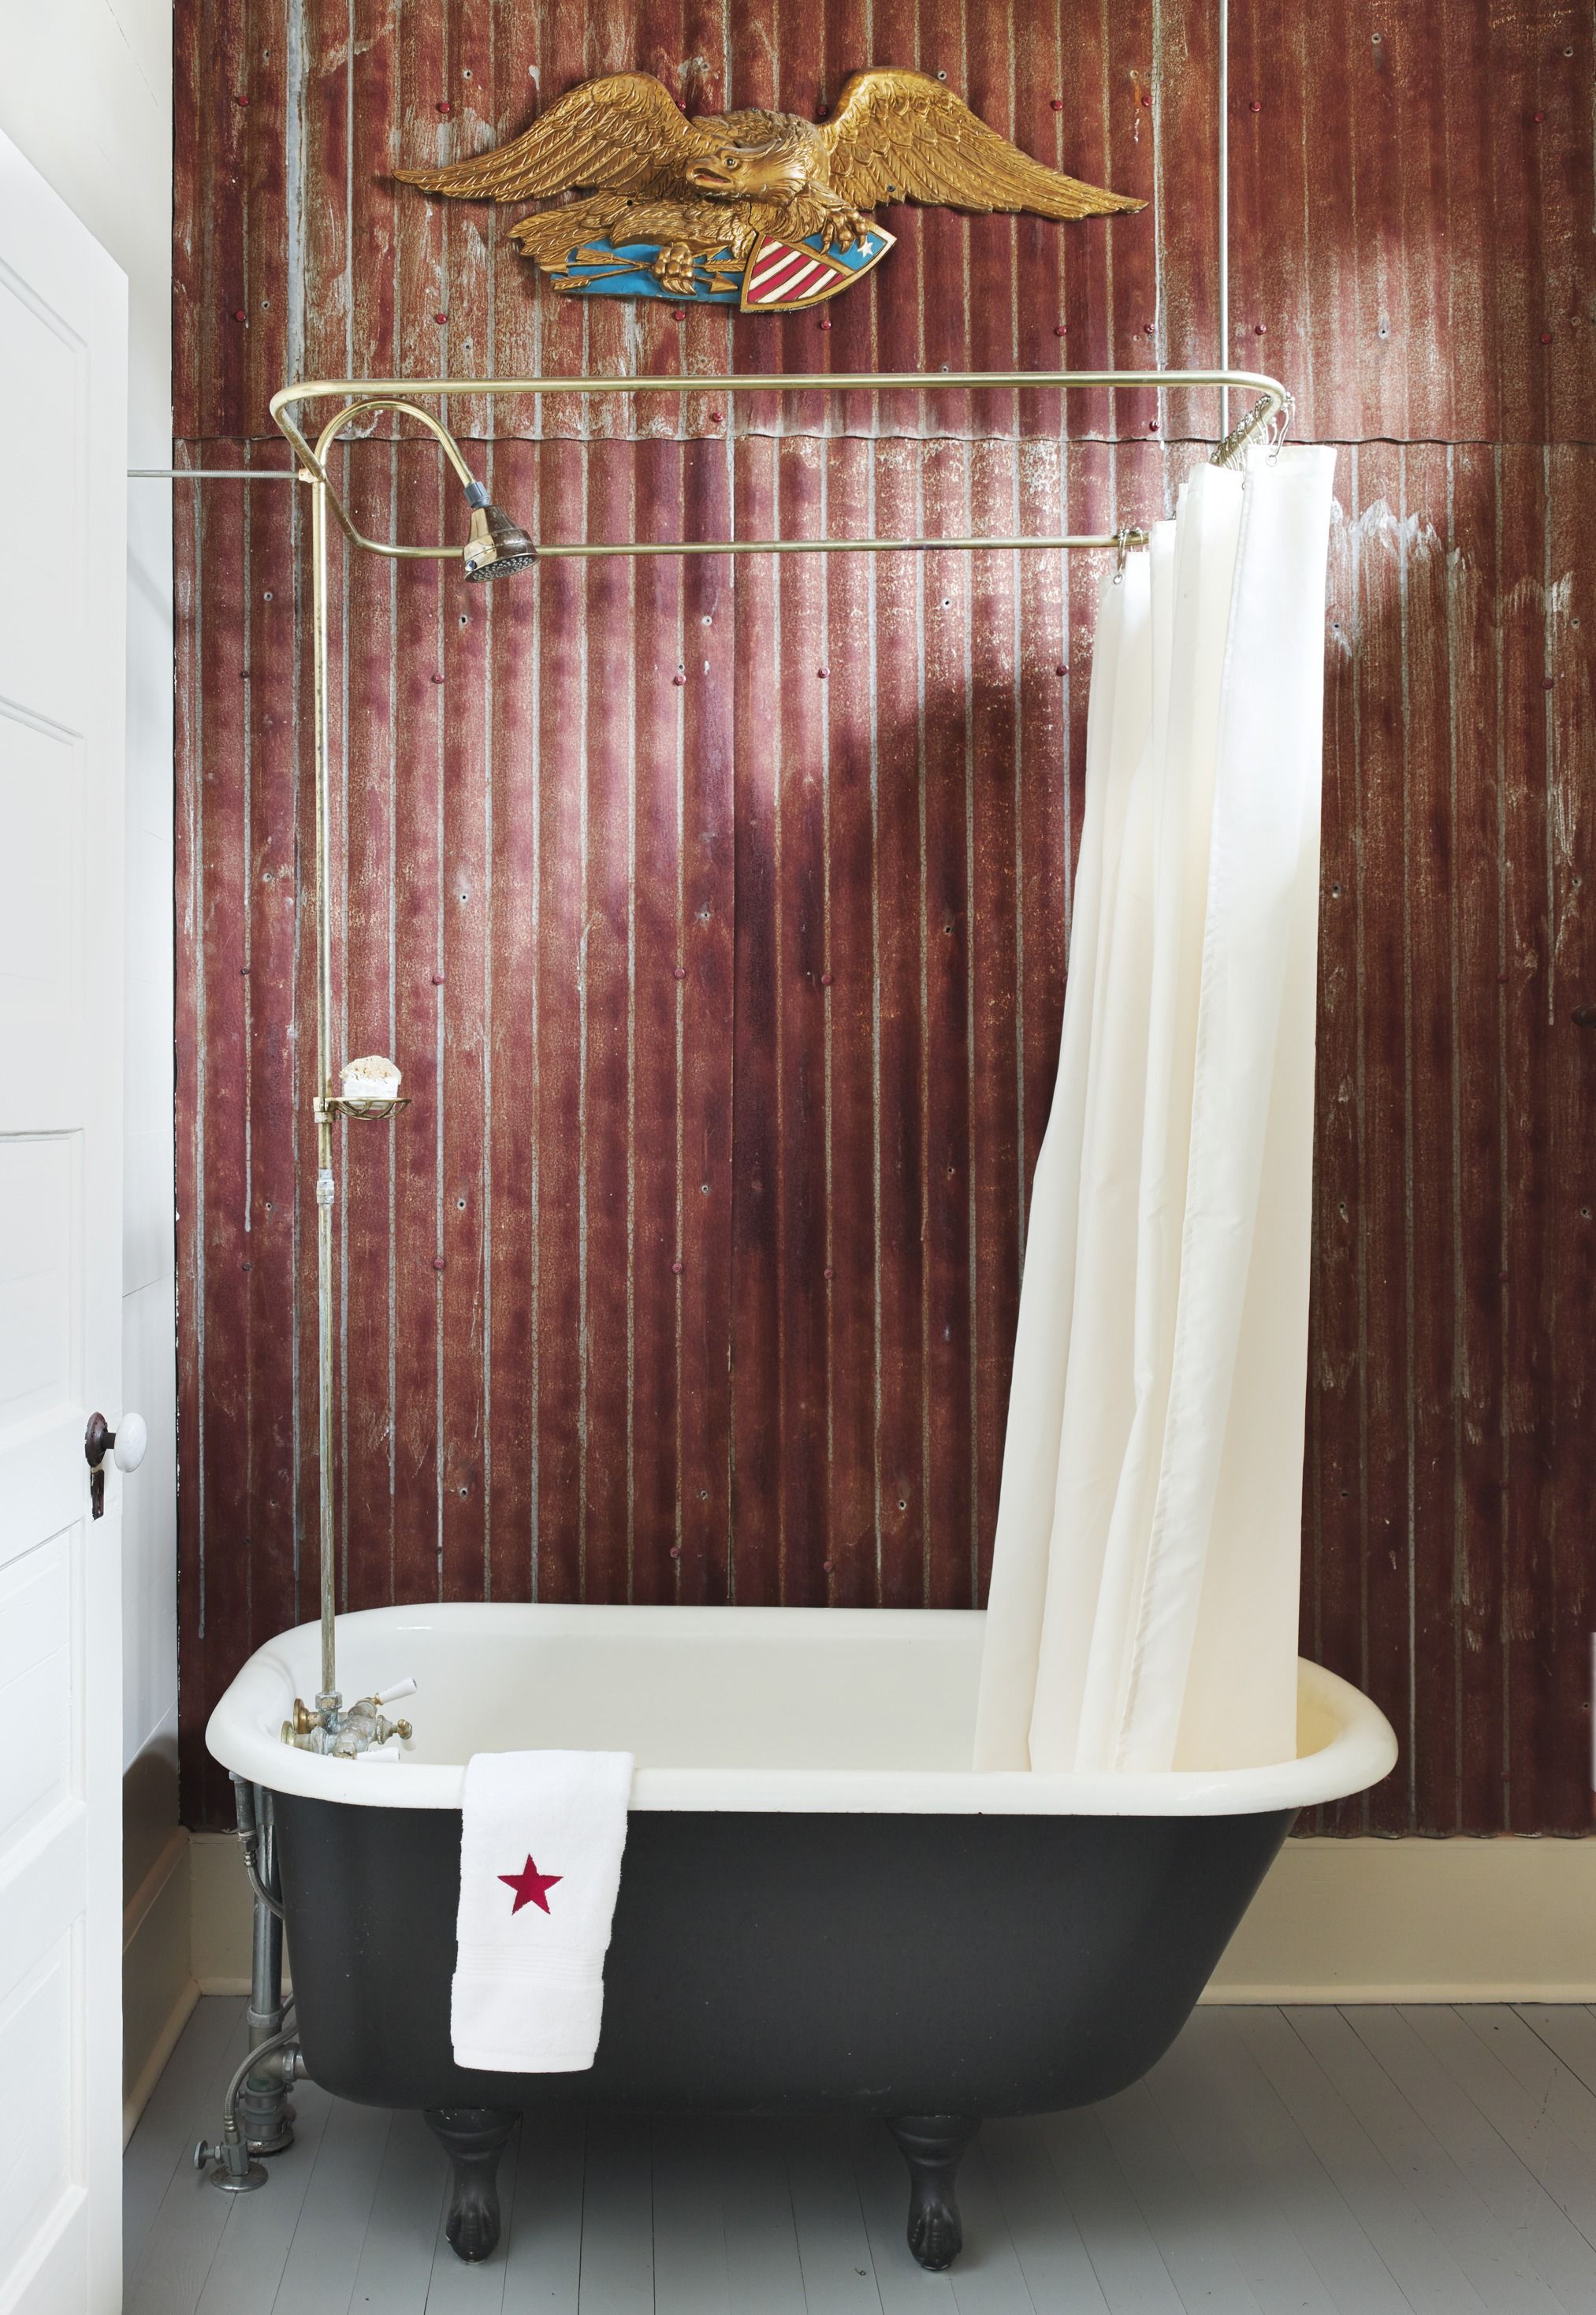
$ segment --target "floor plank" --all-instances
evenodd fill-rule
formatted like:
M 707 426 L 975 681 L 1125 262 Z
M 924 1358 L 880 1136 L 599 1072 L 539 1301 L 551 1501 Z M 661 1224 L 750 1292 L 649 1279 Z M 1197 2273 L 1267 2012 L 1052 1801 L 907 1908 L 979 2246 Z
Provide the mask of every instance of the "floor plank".
M 153 2223 L 176 2173 L 191 2167 L 195 2142 L 202 2135 L 214 2140 L 219 2129 L 219 2114 L 208 2108 L 208 2093 L 223 2065 L 224 2053 L 235 2048 L 242 2054 L 244 2001 L 213 1998 L 198 2002 L 127 2146 L 123 2164 L 124 2271 L 129 2277 L 138 2271 Z
M 440 2213 L 449 2174 L 447 2159 L 417 2112 L 398 2112 L 393 2116 L 377 2185 L 361 2246 L 350 2302 L 351 2315 L 377 2310 L 378 2315 L 425 2315 Z
M 513 2195 L 509 2199 L 503 2315 L 576 2315 L 580 2294 L 586 2133 L 581 2117 L 530 2115 L 523 2119 Z
M 1139 2204 L 1095 2112 L 1084 2111 L 1042 2117 L 1040 2130 L 1112 2315 L 1186 2315 L 1180 2298 Z
M 1177 2045 L 1147 2078 L 1146 2093 L 1185 2168 L 1208 2225 L 1230 2241 L 1239 2275 L 1264 2314 L 1340 2315 L 1335 2299 L 1281 2207 L 1272 2164 L 1260 2162 L 1246 2139 L 1227 2092 L 1193 2052 Z M 1186 2295 L 1180 2274 L 1172 2267 L 1178 2286 Z
M 1233 2158 L 1242 2178 L 1264 2181 L 1338 2309 L 1349 2315 L 1410 2315 L 1411 2304 L 1276 2089 L 1246 2047 L 1232 2012 L 1214 2007 L 1196 2012 L 1171 2054 L 1148 2080 L 1157 2097 L 1184 2067 L 1201 2097 L 1212 2101 L 1235 2135 Z
M 653 2300 L 652 2145 L 649 2122 L 633 2117 L 596 2117 L 588 2124 L 581 2257 L 580 2304 L 584 2315 L 652 2315 Z
M 1272 2009 L 1233 2011 L 1238 2034 L 1417 2315 L 1475 2315 L 1485 2304 L 1396 2171 L 1281 2014 Z
M 981 2141 L 990 2175 L 1033 2303 L 1037 2310 L 1068 2309 L 1071 2315 L 1109 2315 L 1109 2308 L 1060 2180 L 1033 2119 L 990 2122 L 983 2126 Z
M 847 2124 L 829 2119 L 793 2124 L 786 2133 L 790 2188 L 808 2315 L 882 2315 L 882 2299 L 876 2284 L 869 2236 L 854 2172 L 854 2133 Z
M 315 2166 L 306 2188 L 292 2244 L 273 2304 L 275 2315 L 348 2315 L 395 2119 L 390 2111 L 338 2101 L 329 2115 Z
M 1264 2315 L 1226 2236 L 1223 2213 L 1206 2198 L 1163 2122 L 1145 2081 L 1097 2107 L 1106 2138 L 1127 2180 L 1184 2309 L 1224 2308 L 1238 2315 Z
M 1522 2243 L 1498 2222 L 1443 2146 L 1338 2009 L 1290 2009 L 1284 2016 L 1406 2187 L 1415 2204 L 1432 2222 L 1484 2304 L 1496 2315 L 1556 2315 L 1556 2300 L 1535 2270 Z
M 654 2315 L 732 2315 L 725 2246 L 723 2190 L 713 2140 L 700 2116 L 656 2117 L 652 2129 Z
M 758 2315 L 806 2315 L 803 2281 L 783 2130 L 779 2124 L 767 2120 L 746 2121 L 723 2119 L 715 2123 L 723 2186 L 723 2231 L 728 2289 L 734 2310 L 758 2310 Z
M 1569 2097 L 1583 2104 L 1583 2087 L 1571 2079 L 1560 2085 L 1560 2062 L 1520 2020 L 1507 2014 L 1512 2035 L 1523 2036 L 1516 2067 L 1506 2062 L 1502 2032 L 1490 2032 L 1470 2014 L 1441 2006 L 1409 2009 L 1400 2013 L 1411 2032 L 1472 2101 L 1588 2244 L 1596 2244 L 1596 2144 L 1587 2151 L 1577 2135 L 1584 2115 L 1564 2112 Z M 1520 2067 L 1530 2072 L 1528 2083 L 1521 2078 Z
M 216 2191 L 192 2165 L 192 2143 L 202 2134 L 211 2142 L 219 2136 L 222 2100 L 234 2071 L 247 2051 L 243 2001 L 227 2004 L 231 2013 L 208 2076 L 194 2106 L 195 2123 L 187 2158 L 180 2159 L 153 2217 L 137 2267 L 124 2278 L 124 2315 L 194 2315 L 236 2198 Z M 197 2020 L 207 2006 L 201 2001 L 194 2014 Z M 192 2019 L 184 2035 L 195 2029 Z
M 1533 2133 L 1521 2133 L 1502 2107 L 1517 2084 L 1501 2081 L 1501 2070 L 1449 2009 L 1438 2007 L 1432 2019 L 1382 2008 L 1348 2009 L 1347 2024 L 1396 2087 L 1496 2222 L 1522 2250 L 1557 2302 L 1572 2315 L 1596 2315 L 1596 2252 L 1523 2156 L 1537 2153 Z

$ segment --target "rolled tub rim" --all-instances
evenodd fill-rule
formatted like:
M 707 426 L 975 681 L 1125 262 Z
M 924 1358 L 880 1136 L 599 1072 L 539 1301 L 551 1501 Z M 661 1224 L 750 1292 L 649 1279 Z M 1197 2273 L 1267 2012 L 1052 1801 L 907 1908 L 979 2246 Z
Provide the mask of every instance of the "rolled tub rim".
M 1067 1774 L 961 1770 L 641 1766 L 634 1775 L 633 1810 L 817 1814 L 1210 1816 L 1301 1810 L 1364 1790 L 1388 1774 L 1398 1757 L 1396 1736 L 1380 1709 L 1349 1681 L 1299 1657 L 1299 1712 L 1334 1729 L 1328 1742 L 1296 1758 L 1264 1766 L 1221 1770 Z M 313 1686 L 318 1628 L 306 1623 L 264 1642 L 241 1668 L 211 1714 L 205 1738 L 212 1756 L 235 1774 L 277 1791 L 350 1805 L 386 1808 L 459 1809 L 466 1763 L 339 1761 L 283 1744 L 279 1731 L 308 1664 Z M 547 1637 L 581 1631 L 590 1639 L 598 1619 L 643 1630 L 654 1626 L 660 1641 L 730 1637 L 726 1619 L 778 1619 L 783 1639 L 867 1637 L 861 1625 L 930 1632 L 938 1621 L 980 1616 L 973 1610 L 825 1609 L 452 1602 L 378 1608 L 340 1617 L 340 1635 L 453 1628 L 463 1636 L 481 1619 L 522 1619 Z

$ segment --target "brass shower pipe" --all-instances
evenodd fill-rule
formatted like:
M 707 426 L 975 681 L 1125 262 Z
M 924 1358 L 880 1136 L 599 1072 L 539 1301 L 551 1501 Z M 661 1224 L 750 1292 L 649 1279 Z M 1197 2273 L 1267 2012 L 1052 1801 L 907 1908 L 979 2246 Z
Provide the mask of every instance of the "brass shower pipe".
M 416 397 L 571 395 L 878 392 L 1233 389 L 1254 395 L 1253 406 L 1212 455 L 1224 465 L 1290 414 L 1290 397 L 1277 381 L 1260 374 L 1224 370 L 879 373 L 726 377 L 660 380 L 635 377 L 311 381 L 278 391 L 270 412 L 296 455 L 293 470 L 243 469 L 239 479 L 297 479 L 311 489 L 317 992 L 316 1040 L 318 1391 L 318 1532 L 321 1622 L 321 1688 L 312 1711 L 297 1705 L 297 1740 L 317 1750 L 362 1750 L 382 1742 L 381 1698 L 363 1699 L 346 1712 L 337 1686 L 333 1464 L 333 1328 L 332 1288 L 333 1127 L 341 1117 L 391 1114 L 396 1104 L 343 1100 L 332 1067 L 333 965 L 330 880 L 332 833 L 328 754 L 327 542 L 329 508 L 352 547 L 395 560 L 465 560 L 468 577 L 487 578 L 543 560 L 705 554 L 1119 549 L 1147 544 L 1148 532 L 1126 527 L 1104 535 L 649 542 L 533 542 L 488 501 L 452 434 Z M 466 548 L 368 538 L 356 526 L 328 475 L 326 458 L 340 433 L 358 418 L 381 409 L 412 416 L 430 431 L 463 486 L 474 512 Z M 297 420 L 301 404 L 351 395 L 320 429 L 314 448 Z

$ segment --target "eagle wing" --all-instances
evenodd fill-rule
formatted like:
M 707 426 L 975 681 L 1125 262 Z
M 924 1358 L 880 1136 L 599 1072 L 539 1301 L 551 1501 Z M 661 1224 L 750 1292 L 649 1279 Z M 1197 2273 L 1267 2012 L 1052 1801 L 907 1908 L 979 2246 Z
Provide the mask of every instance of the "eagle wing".
M 1023 211 L 1059 219 L 1141 209 L 1144 202 L 1082 182 L 1035 161 L 989 127 L 945 85 L 920 73 L 886 67 L 854 74 L 843 86 L 835 111 L 819 130 L 829 145 L 830 189 L 860 209 L 903 199 L 979 212 Z
M 437 169 L 398 171 L 400 181 L 449 197 L 505 202 L 563 192 L 577 186 L 634 194 L 666 192 L 679 185 L 686 164 L 717 153 L 715 139 L 690 125 L 662 83 L 652 75 L 626 72 L 580 84 L 562 96 L 521 136 L 504 146 Z

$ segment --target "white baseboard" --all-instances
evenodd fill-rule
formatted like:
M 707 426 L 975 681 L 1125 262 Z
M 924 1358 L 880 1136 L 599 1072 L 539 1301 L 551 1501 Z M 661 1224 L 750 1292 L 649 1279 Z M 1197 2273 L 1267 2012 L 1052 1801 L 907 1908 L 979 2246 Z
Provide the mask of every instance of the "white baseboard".
M 1506 1839 L 1306 1839 L 1289 1840 L 1217 1968 L 1203 2000 L 1237 2004 L 1491 2001 L 1596 2002 L 1596 1840 Z M 236 1839 L 227 1834 L 194 1836 L 191 1846 L 192 1974 L 206 1993 L 244 1994 L 249 1985 L 251 1903 Z
M 124 2144 L 140 2116 L 200 1993 L 191 1966 L 190 1835 L 179 1826 L 171 1834 L 124 1909 L 123 1945 Z
M 1289 1840 L 1214 1974 L 1204 2000 L 1237 2003 L 1596 2001 L 1596 1840 L 1505 1838 L 1303 1840 Z

